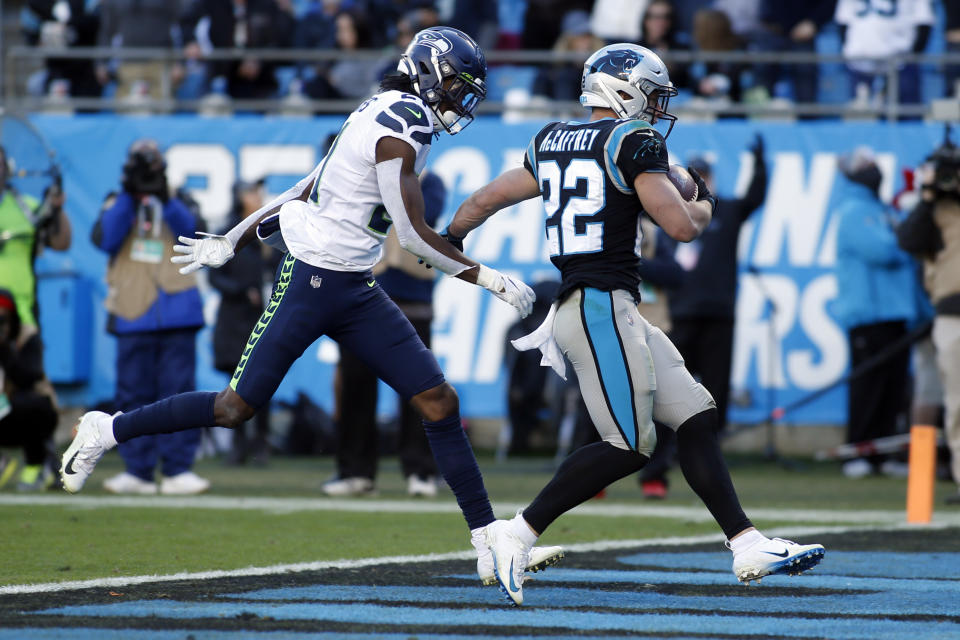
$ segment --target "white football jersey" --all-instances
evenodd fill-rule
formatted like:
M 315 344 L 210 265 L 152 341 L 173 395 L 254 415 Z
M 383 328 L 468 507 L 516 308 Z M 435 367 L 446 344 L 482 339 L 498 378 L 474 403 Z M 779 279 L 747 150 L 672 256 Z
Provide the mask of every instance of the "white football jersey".
M 349 116 L 327 154 L 315 170 L 319 170 L 317 181 L 306 203 L 295 199 L 286 203 L 280 209 L 280 229 L 288 251 L 296 258 L 314 266 L 341 271 L 366 271 L 381 259 L 382 247 L 391 223 L 383 204 L 376 171 L 375 152 L 378 141 L 384 137 L 395 137 L 411 145 L 416 153 L 415 171 L 419 174 L 425 165 L 433 133 L 433 114 L 416 95 L 392 90 L 379 93 L 364 102 Z
M 847 27 L 843 50 L 845 56 L 853 57 L 857 56 L 883 58 L 897 54 L 910 52 L 915 38 L 917 26 L 934 24 L 934 16 L 930 0 L 838 0 L 835 16 L 836 22 Z M 860 60 L 848 63 L 851 68 L 867 73 L 879 72 L 885 69 L 884 63 Z

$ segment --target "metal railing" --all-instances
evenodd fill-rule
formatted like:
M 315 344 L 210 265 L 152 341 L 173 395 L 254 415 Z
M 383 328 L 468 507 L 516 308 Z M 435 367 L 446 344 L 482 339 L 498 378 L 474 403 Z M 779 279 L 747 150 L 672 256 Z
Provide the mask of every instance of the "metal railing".
M 114 48 L 108 47 L 46 48 L 19 46 L 9 46 L 4 53 L 3 67 L 4 71 L 0 97 L 9 107 L 21 110 L 68 109 L 124 111 L 196 111 L 211 107 L 208 99 L 176 99 L 171 78 L 174 65 L 187 61 L 182 51 L 162 48 Z M 926 117 L 930 115 L 930 104 L 902 104 L 898 102 L 900 68 L 906 63 L 943 70 L 944 65 L 960 66 L 960 53 L 945 54 L 913 54 L 881 59 L 865 59 L 875 64 L 886 80 L 883 94 L 869 102 L 842 101 L 830 103 L 736 102 L 715 103 L 708 100 L 691 100 L 676 107 L 676 112 L 695 117 L 820 117 L 875 118 Z M 79 98 L 63 96 L 53 104 L 48 96 L 30 96 L 25 93 L 26 77 L 49 58 L 120 62 L 129 60 L 162 62 L 164 70 L 160 99 L 145 97 L 134 102 L 121 97 Z M 844 65 L 852 60 L 841 55 L 800 52 L 706 52 L 676 51 L 663 57 L 670 64 L 727 63 L 749 69 L 764 65 Z M 207 53 L 201 62 L 229 61 L 252 57 L 261 61 L 300 66 L 347 59 L 387 62 L 398 55 L 398 51 L 382 50 L 351 51 L 304 49 L 221 49 Z M 585 55 L 573 52 L 561 53 L 548 50 L 492 50 L 487 56 L 489 65 L 531 65 L 582 64 Z M 526 104 L 514 105 L 496 101 L 486 101 L 480 105 L 479 113 L 525 113 L 554 116 L 574 112 L 580 108 L 576 102 L 539 99 Z M 224 98 L 218 108 L 236 111 L 282 112 L 292 108 L 281 97 L 262 100 Z M 292 109 L 301 113 L 349 113 L 359 100 L 313 100 L 305 97 Z

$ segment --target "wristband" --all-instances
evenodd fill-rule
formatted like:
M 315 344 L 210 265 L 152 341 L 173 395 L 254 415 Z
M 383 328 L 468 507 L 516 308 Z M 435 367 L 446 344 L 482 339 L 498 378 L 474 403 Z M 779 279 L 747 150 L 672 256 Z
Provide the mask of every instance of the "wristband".
M 478 267 L 478 271 L 476 280 L 476 284 L 494 293 L 499 293 L 503 291 L 496 287 L 501 286 L 502 276 L 498 271 L 489 268 L 481 264 Z

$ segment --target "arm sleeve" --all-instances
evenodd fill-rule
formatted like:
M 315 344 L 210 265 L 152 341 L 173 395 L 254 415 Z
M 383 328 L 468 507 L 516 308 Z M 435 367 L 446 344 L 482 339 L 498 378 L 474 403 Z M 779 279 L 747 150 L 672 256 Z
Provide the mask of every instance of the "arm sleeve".
M 101 249 L 112 254 L 118 250 L 131 230 L 136 216 L 136 207 L 132 196 L 124 191 L 112 198 L 108 197 L 100 216 L 91 234 L 91 240 Z
M 392 220 L 400 245 L 447 275 L 456 275 L 467 269 L 469 265 L 461 263 L 446 256 L 435 249 L 419 236 L 410 219 L 405 208 L 400 187 L 400 182 L 402 160 L 397 158 L 376 164 L 378 182 L 383 203 Z
M 310 174 L 253 213 L 249 215 L 223 235 L 231 242 L 234 248 L 246 231 L 251 227 L 259 223 L 264 215 L 273 209 L 278 208 L 283 204 L 297 198 L 309 187 L 314 184 L 322 169 L 324 163 L 320 162 Z

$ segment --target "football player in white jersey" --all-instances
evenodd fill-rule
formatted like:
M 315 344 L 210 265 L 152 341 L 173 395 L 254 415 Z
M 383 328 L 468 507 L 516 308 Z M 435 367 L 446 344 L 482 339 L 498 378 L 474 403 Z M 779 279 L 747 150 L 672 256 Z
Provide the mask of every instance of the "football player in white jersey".
M 523 317 L 530 313 L 535 294 L 526 284 L 469 259 L 425 224 L 418 174 L 424 166 L 434 132 L 459 133 L 473 118 L 473 113 L 485 94 L 486 63 L 482 51 L 468 35 L 446 26 L 420 31 L 401 57 L 397 73 L 384 79 L 381 91 L 360 105 L 348 118 L 328 153 L 309 176 L 222 236 L 181 237 L 173 262 L 183 263 L 185 274 L 205 266 L 219 267 L 256 236 L 288 253 L 278 272 L 271 300 L 251 335 L 229 386 L 222 391 L 180 394 L 122 415 L 89 412 L 82 417 L 74 440 L 63 456 L 63 486 L 70 492 L 79 491 L 104 452 L 121 442 L 143 435 L 218 425 L 232 428 L 242 424 L 267 403 L 294 361 L 319 337 L 326 334 L 353 352 L 423 415 L 426 434 L 442 475 L 453 491 L 468 524 L 478 556 L 478 571 L 484 583 L 495 583 L 493 563 L 482 532 L 494 517 L 478 466 L 461 424 L 457 394 L 406 318 L 378 285 L 370 270 L 378 262 L 389 226 L 395 224 L 400 245 L 445 273 L 483 287 L 515 307 Z M 562 558 L 561 548 L 536 548 L 527 567 L 535 570 Z

